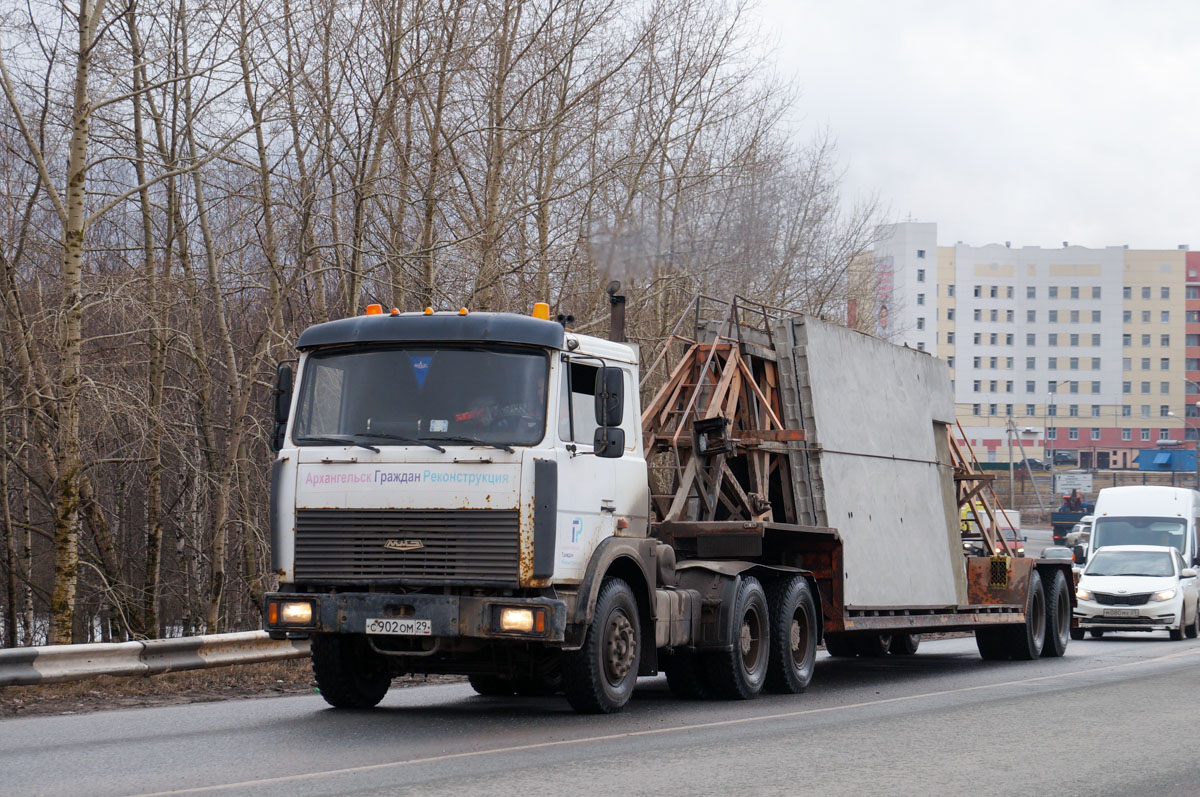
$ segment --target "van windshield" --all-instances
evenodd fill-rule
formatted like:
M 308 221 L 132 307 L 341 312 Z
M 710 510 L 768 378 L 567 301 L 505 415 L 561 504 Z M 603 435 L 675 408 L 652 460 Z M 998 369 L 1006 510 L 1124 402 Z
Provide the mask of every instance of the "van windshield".
M 1094 520 L 1091 539 L 1091 548 L 1095 550 L 1105 546 L 1120 545 L 1147 545 L 1172 547 L 1183 553 L 1185 549 L 1186 520 L 1179 518 L 1145 517 L 1101 517 Z

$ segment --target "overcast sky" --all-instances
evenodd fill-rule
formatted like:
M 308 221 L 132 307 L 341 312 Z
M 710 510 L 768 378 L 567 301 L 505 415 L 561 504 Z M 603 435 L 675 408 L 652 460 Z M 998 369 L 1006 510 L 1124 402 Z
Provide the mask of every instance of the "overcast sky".
M 939 243 L 1060 246 L 1063 240 L 1087 246 L 1129 245 L 1135 248 L 1172 248 L 1184 242 L 1200 250 L 1200 2 L 978 2 L 966 0 L 762 0 L 759 12 L 775 37 L 779 72 L 801 92 L 793 122 L 806 137 L 817 127 L 828 126 L 839 144 L 849 195 L 877 192 L 894 220 L 937 221 Z

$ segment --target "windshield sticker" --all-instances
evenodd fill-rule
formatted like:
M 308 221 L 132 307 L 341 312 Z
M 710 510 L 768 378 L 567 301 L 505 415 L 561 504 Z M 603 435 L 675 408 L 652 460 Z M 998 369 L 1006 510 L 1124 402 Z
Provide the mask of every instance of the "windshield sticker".
M 429 432 L 444 432 L 448 431 L 448 421 L 444 419 L 431 419 L 429 423 Z
M 419 389 L 423 387 L 429 369 L 432 361 L 432 356 L 426 355 L 419 356 L 415 355 L 410 355 L 411 366 Z

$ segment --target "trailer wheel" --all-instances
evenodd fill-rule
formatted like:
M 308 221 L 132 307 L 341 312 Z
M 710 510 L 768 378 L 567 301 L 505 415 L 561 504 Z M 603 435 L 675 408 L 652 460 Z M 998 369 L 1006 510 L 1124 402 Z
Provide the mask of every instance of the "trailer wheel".
M 893 634 L 890 647 L 890 653 L 894 655 L 912 655 L 916 653 L 920 642 L 920 634 L 901 633 L 899 634 Z
M 770 631 L 769 659 L 765 687 L 774 693 L 794 694 L 803 692 L 811 681 L 813 675 L 817 642 L 817 613 L 811 589 L 806 579 L 800 575 L 773 583 L 767 597 L 770 615 Z
M 855 641 L 857 650 L 860 656 L 870 658 L 878 658 L 886 655 L 890 648 L 892 638 L 890 634 L 865 634 L 857 637 Z
M 514 682 L 494 675 L 474 674 L 468 676 L 468 681 L 471 687 L 481 696 L 496 697 L 504 697 L 514 695 Z
M 1032 660 L 1040 657 L 1046 644 L 1047 632 L 1047 604 L 1045 588 L 1041 576 L 1035 568 L 1030 570 L 1029 596 L 1025 612 L 1026 620 L 1023 625 L 1009 627 L 1011 658 L 1019 660 Z
M 741 579 L 732 615 L 732 650 L 713 652 L 705 656 L 710 681 L 718 697 L 744 700 L 756 697 L 763 688 L 768 667 L 771 634 L 766 596 L 761 584 L 756 578 L 747 576 Z
M 570 705 L 579 713 L 613 713 L 620 710 L 632 696 L 639 669 L 641 632 L 638 608 L 633 592 L 624 580 L 617 578 L 606 578 L 600 589 L 593 617 L 588 627 L 584 644 L 579 650 L 564 652 L 562 660 L 563 687 Z
M 374 707 L 381 701 L 390 687 L 391 675 L 387 660 L 369 647 L 365 635 L 317 634 L 312 639 L 311 656 L 314 675 L 320 695 L 332 707 L 346 709 L 362 709 Z
M 837 658 L 851 658 L 856 656 L 858 652 L 857 647 L 852 637 L 845 634 L 836 633 L 827 633 L 824 637 L 824 642 L 826 650 L 830 656 Z
M 696 700 L 711 700 L 715 695 L 708 678 L 707 669 L 703 660 L 703 654 L 686 650 L 678 650 L 664 660 L 664 667 L 666 671 L 668 686 L 674 696 L 681 699 Z
M 1072 627 L 1070 630 L 1070 638 L 1077 641 L 1084 639 L 1085 635 L 1084 629 Z
M 1041 653 L 1042 657 L 1060 657 L 1064 655 L 1068 642 L 1071 619 L 1071 609 L 1066 578 L 1061 570 L 1055 570 L 1046 594 L 1046 612 L 1045 643 Z
M 1009 628 L 1001 626 L 995 627 L 979 628 L 975 629 L 975 637 L 978 650 L 982 659 L 989 661 L 1009 659 Z

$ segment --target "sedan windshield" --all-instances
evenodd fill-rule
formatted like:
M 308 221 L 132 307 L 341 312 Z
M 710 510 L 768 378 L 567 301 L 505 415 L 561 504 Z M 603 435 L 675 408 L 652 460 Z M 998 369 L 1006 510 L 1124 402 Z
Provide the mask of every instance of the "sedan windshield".
M 1092 576 L 1141 576 L 1158 577 L 1175 575 L 1171 554 L 1167 552 L 1141 551 L 1101 551 L 1096 552 L 1084 574 Z
M 1143 517 L 1101 517 L 1096 519 L 1093 524 L 1091 543 L 1093 549 L 1116 545 L 1143 545 L 1173 547 L 1184 553 L 1186 522 L 1183 518 Z
M 292 437 L 298 445 L 324 445 L 338 441 L 412 445 L 481 445 L 505 448 L 511 445 L 532 445 L 542 440 L 545 425 L 548 358 L 542 353 L 514 347 L 423 347 L 374 347 L 313 354 L 306 360 Z

